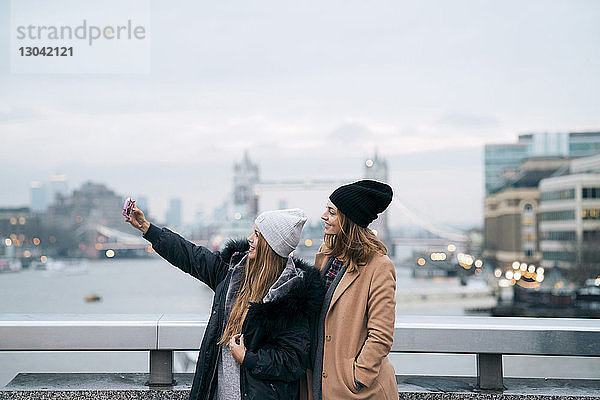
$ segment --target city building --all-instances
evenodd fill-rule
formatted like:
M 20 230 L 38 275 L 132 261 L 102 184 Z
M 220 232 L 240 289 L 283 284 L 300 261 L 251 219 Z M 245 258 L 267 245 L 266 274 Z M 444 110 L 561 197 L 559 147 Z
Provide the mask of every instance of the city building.
M 150 216 L 149 202 L 147 196 L 137 196 L 135 197 L 136 203 L 136 207 L 141 210 L 143 211 L 147 218 Z
M 562 133 L 539 132 L 539 133 L 524 134 L 519 136 L 519 142 L 528 144 L 528 156 L 548 156 L 567 157 L 570 155 L 569 150 L 569 135 Z
M 169 202 L 169 207 L 166 214 L 166 222 L 167 226 L 172 227 L 180 227 L 182 224 L 182 202 L 180 198 L 172 198 Z
M 580 157 L 589 156 L 600 153 L 600 132 L 579 132 L 575 133 L 569 133 L 569 157 Z
M 70 222 L 74 221 L 78 224 L 98 224 L 118 228 L 123 228 L 123 219 L 121 212 L 124 199 L 113 191 L 109 189 L 103 184 L 99 184 L 87 181 L 78 189 L 74 190 L 70 196 L 64 197 L 59 196 L 55 202 L 51 204 L 48 210 L 48 217 L 51 219 L 58 219 Z
M 485 175 L 485 193 L 490 194 L 495 189 L 501 187 L 505 180 L 510 177 L 506 174 L 514 173 L 518 168 L 521 162 L 527 155 L 528 145 L 524 143 L 518 143 L 516 144 L 486 144 L 484 149 Z
M 599 271 L 600 261 L 600 155 L 573 160 L 570 164 L 569 174 L 543 179 L 540 183 L 540 206 L 539 210 L 540 228 L 540 248 L 542 256 L 542 265 L 547 268 L 557 267 L 573 273 L 567 273 L 572 279 L 577 280 L 577 275 L 574 270 L 579 270 L 585 275 L 588 270 L 594 270 Z M 583 276 L 583 278 L 590 278 L 593 276 Z
M 35 181 L 31 183 L 30 194 L 30 207 L 32 211 L 42 213 L 46 211 L 47 205 L 47 194 L 45 185 L 40 181 Z
M 38 212 L 33 212 L 29 207 L 17 207 L 15 208 L 0 208 L 0 248 L 9 249 L 10 256 L 28 259 L 37 254 L 37 249 L 41 246 L 45 246 L 49 243 L 44 240 L 44 230 L 42 214 Z M 7 254 L 0 254 L 2 256 Z
M 506 181 L 502 187 L 496 189 L 484 199 L 484 249 L 483 256 L 492 266 L 503 268 L 507 267 L 516 261 L 523 263 L 539 263 L 541 256 L 539 248 L 539 222 L 536 216 L 538 211 L 540 198 L 538 186 L 540 181 L 551 176 L 567 173 L 568 169 L 568 159 L 560 157 L 538 157 L 524 160 L 517 171 Z
M 55 231 L 52 235 L 55 239 L 55 250 L 62 256 L 80 255 L 82 253 L 90 257 L 94 257 L 98 254 L 95 246 L 99 236 L 99 231 L 105 227 L 126 232 L 130 227 L 124 223 L 121 212 L 124 199 L 102 184 L 87 182 L 79 188 L 73 191 L 72 195 L 65 197 L 57 196 L 56 201 L 48 207 L 46 215 L 48 225 Z
M 486 195 L 499 188 L 516 172 L 522 160 L 533 157 L 546 157 L 550 156 L 570 158 L 590 156 L 600 152 L 600 132 L 585 132 L 553 133 L 540 132 L 519 135 L 517 143 L 487 144 L 484 149 L 485 187 Z
M 64 197 L 68 196 L 68 188 L 66 175 L 60 174 L 55 174 L 50 177 L 50 184 L 48 185 L 41 181 L 34 181 L 31 183 L 30 196 L 30 207 L 32 211 L 40 213 L 45 212 L 49 204 L 51 204 L 56 200 L 57 196 Z
M 69 193 L 68 189 L 67 176 L 63 174 L 55 174 L 50 177 L 50 203 L 52 203 L 56 200 L 57 196 L 66 197 Z

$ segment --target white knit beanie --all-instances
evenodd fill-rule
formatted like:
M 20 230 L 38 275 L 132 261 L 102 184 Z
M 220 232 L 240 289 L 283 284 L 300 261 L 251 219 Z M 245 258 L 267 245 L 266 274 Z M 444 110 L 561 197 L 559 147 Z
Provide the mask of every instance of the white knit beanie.
M 283 257 L 288 257 L 291 252 L 296 248 L 300 240 L 301 232 L 307 218 L 303 210 L 296 208 L 292 209 L 267 211 L 260 214 L 255 220 L 255 224 L 262 235 L 273 250 L 279 255 Z

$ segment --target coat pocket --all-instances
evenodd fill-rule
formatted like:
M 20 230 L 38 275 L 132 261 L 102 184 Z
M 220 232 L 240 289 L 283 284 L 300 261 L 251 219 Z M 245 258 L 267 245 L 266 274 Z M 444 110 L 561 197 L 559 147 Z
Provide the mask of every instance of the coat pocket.
M 347 388 L 354 394 L 358 393 L 361 390 L 357 388 L 355 383 L 354 366 L 355 361 L 353 357 L 348 359 L 343 359 L 343 364 L 342 379 Z

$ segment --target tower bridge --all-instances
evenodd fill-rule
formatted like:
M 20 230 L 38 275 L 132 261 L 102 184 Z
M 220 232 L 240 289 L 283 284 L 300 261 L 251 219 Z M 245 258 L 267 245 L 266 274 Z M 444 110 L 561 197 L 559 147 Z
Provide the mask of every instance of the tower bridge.
M 332 190 L 336 187 L 357 180 L 356 178 L 350 179 L 335 179 L 321 178 L 265 180 L 261 180 L 258 165 L 253 163 L 246 152 L 242 161 L 234 166 L 234 185 L 233 194 L 235 219 L 253 221 L 258 213 L 260 198 L 263 192 L 279 190 L 292 191 L 303 191 Z M 442 242 L 446 243 L 450 242 L 459 243 L 466 242 L 468 239 L 464 233 L 431 222 L 425 217 L 421 216 L 406 206 L 396 194 L 390 207 L 373 222 L 370 227 L 377 232 L 378 237 L 387 245 L 398 244 L 405 244 L 407 240 L 421 244 Z M 434 239 L 423 239 L 391 238 L 389 232 L 388 213 L 398 211 L 413 224 L 436 236 Z M 364 164 L 363 177 L 384 182 L 389 182 L 389 178 L 387 161 L 376 153 L 373 157 L 365 160 Z
M 350 179 L 330 178 L 282 179 L 261 180 L 259 166 L 251 160 L 246 151 L 241 161 L 234 164 L 233 189 L 231 196 L 230 225 L 224 229 L 225 236 L 238 236 L 250 226 L 258 214 L 261 196 L 264 192 L 273 191 L 315 191 L 332 190 L 341 185 L 358 180 L 354 178 Z M 390 250 L 395 245 L 401 245 L 435 246 L 452 243 L 458 244 L 466 242 L 468 238 L 464 233 L 433 223 L 406 206 L 396 193 L 389 208 L 376 219 L 370 226 Z M 105 241 L 95 243 L 95 249 L 99 251 L 111 250 L 147 250 L 148 244 L 142 237 L 102 225 L 84 227 L 85 231 L 92 242 L 96 242 L 96 236 L 100 235 L 104 237 Z M 413 224 L 435 236 L 434 238 L 408 238 L 390 237 L 388 217 L 389 212 L 399 212 Z M 384 182 L 389 182 L 387 160 L 375 153 L 373 157 L 365 160 L 364 164 L 363 177 Z

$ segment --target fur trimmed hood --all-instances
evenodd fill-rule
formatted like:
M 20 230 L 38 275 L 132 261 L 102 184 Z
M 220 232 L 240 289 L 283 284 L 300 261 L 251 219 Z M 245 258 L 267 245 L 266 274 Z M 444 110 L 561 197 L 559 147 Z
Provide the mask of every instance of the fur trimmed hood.
M 322 306 L 325 292 L 325 285 L 319 271 L 312 265 L 301 259 L 290 257 L 279 279 L 274 283 L 262 302 L 251 303 L 248 311 L 247 318 L 262 326 L 285 326 L 290 322 L 302 318 L 311 318 L 319 313 Z M 229 240 L 221 253 L 221 258 L 231 266 L 237 264 L 246 254 L 249 249 L 249 244 L 247 240 Z
M 244 257 L 245 253 L 249 251 L 249 242 L 245 239 L 228 239 L 225 244 L 224 248 L 220 253 L 222 260 L 229 265 L 234 265 L 240 261 Z

